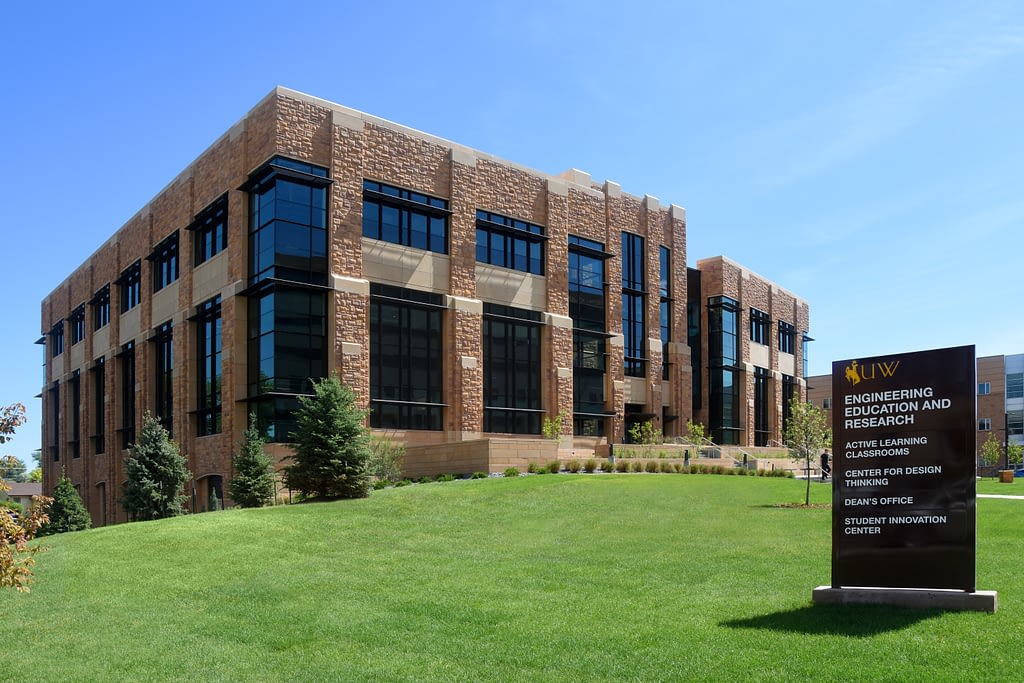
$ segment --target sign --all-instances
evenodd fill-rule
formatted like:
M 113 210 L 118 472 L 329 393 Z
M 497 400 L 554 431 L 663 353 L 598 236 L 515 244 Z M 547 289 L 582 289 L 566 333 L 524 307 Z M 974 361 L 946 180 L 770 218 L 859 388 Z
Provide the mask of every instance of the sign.
M 976 359 L 974 346 L 834 362 L 832 375 L 833 429 L 832 587 L 876 587 L 975 590 L 976 507 L 975 500 Z

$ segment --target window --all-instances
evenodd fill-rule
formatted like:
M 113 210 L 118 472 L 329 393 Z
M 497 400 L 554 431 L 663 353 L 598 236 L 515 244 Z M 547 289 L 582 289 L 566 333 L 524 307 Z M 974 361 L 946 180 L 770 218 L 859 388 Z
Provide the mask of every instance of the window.
M 605 251 L 605 244 L 571 235 L 568 237 L 569 249 L 569 312 L 573 322 L 573 388 L 574 434 L 585 436 L 600 436 L 604 434 L 606 421 L 609 413 L 605 408 L 605 382 L 607 333 L 605 291 L 605 261 L 613 256 Z
M 991 383 L 989 382 L 978 383 L 978 396 L 986 395 L 990 395 L 991 391 Z
M 771 319 L 769 315 L 765 312 L 755 308 L 749 308 L 750 337 L 750 341 L 764 345 L 769 345 L 770 341 L 769 332 Z
M 157 327 L 154 332 L 153 342 L 155 343 L 155 416 L 169 433 L 172 433 L 173 421 L 173 331 L 171 322 L 166 322 Z
M 64 321 L 62 320 L 54 324 L 49 332 L 50 352 L 50 357 L 56 357 L 63 353 L 64 347 Z
M 1011 410 L 1006 413 L 1006 425 L 1008 436 L 1019 436 L 1024 434 L 1024 410 Z
M 825 397 L 822 401 L 822 408 L 825 410 L 832 410 L 832 397 Z
M 198 214 L 193 222 L 188 228 L 193 231 L 194 259 L 194 264 L 198 266 L 224 250 L 227 245 L 227 195 L 225 194 L 208 207 Z
M 60 386 L 59 382 L 55 382 L 48 391 L 48 400 L 50 413 L 49 426 L 49 448 L 52 461 L 57 463 L 60 459 L 60 442 L 61 438 L 60 419 L 61 415 L 60 396 Z
M 326 337 L 326 292 L 319 288 L 284 285 L 276 282 L 267 282 L 249 297 L 248 358 L 248 395 L 251 408 L 257 413 L 259 427 L 264 437 L 274 442 L 286 442 L 295 428 L 294 412 L 298 407 L 298 396 L 312 393 L 311 378 L 323 378 L 326 373 L 327 344 Z
M 544 275 L 544 227 L 487 211 L 476 210 L 476 261 L 538 275 Z
M 255 283 L 268 279 L 323 285 L 327 284 L 327 241 L 326 220 L 327 188 L 330 184 L 327 169 L 277 156 L 254 172 L 242 189 L 249 192 L 250 210 L 249 240 L 250 244 L 250 282 Z
M 1006 398 L 1008 399 L 1024 397 L 1024 373 L 1008 373 L 1006 376 Z
M 136 425 L 135 394 L 136 377 L 135 368 L 135 353 L 134 342 L 128 342 L 123 346 L 119 355 L 121 398 L 121 449 L 128 449 L 135 440 Z
M 97 330 L 107 325 L 110 319 L 110 288 L 109 283 L 96 292 L 90 302 L 92 306 L 93 316 L 93 330 Z
M 659 246 L 659 317 L 660 337 L 662 344 L 663 381 L 669 379 L 668 345 L 671 340 L 671 323 L 672 319 L 671 308 L 671 252 L 666 246 Z
M 199 306 L 196 318 L 198 359 L 197 385 L 199 394 L 197 405 L 197 436 L 203 436 L 220 433 L 222 417 L 221 392 L 222 363 L 221 298 L 217 296 Z
M 69 317 L 69 321 L 71 330 L 71 344 L 72 346 L 82 341 L 85 337 L 85 305 L 82 304 L 73 310 Z
M 396 429 L 441 430 L 443 425 L 443 390 L 442 331 L 443 299 L 440 295 L 413 290 L 371 283 L 370 322 L 370 425 L 375 428 Z
M 978 418 L 978 431 L 991 431 L 991 418 Z
M 105 357 L 99 357 L 90 371 L 93 391 L 93 402 L 92 402 L 94 418 L 93 424 L 94 428 L 92 438 L 94 454 L 103 454 L 105 450 L 105 405 L 106 401 L 105 386 Z
M 624 371 L 626 376 L 642 377 L 646 375 L 645 343 L 646 339 L 645 317 L 646 309 L 646 290 L 644 240 L 641 236 L 623 232 L 621 236 L 622 254 L 622 325 L 624 340 Z
M 541 316 L 539 312 L 485 303 L 483 326 L 484 402 L 484 432 L 528 434 L 541 434 L 541 371 L 540 352 Z
M 772 373 L 767 369 L 755 366 L 754 373 L 754 426 L 755 446 L 767 446 L 770 437 L 769 424 L 769 384 Z
M 728 297 L 717 296 L 709 298 L 708 311 L 709 339 L 708 347 L 709 359 L 709 429 L 713 440 L 720 444 L 739 444 L 740 424 L 740 369 L 738 365 L 739 310 L 738 302 Z
M 69 381 L 70 399 L 70 405 L 71 431 L 69 443 L 69 449 L 73 459 L 80 458 L 81 454 L 80 441 L 81 432 L 80 427 L 81 391 L 80 370 L 74 370 Z
M 447 200 L 377 182 L 364 180 L 363 187 L 363 214 L 362 221 L 364 237 L 375 239 L 443 254 L 448 253 L 448 218 L 450 214 Z
M 793 376 L 783 375 L 782 380 L 782 405 L 783 431 L 788 424 L 791 414 L 791 400 L 798 395 L 798 388 L 796 380 Z
M 120 291 L 120 311 L 122 314 L 140 304 L 141 261 L 137 261 L 123 271 L 117 281 Z
M 179 273 L 178 255 L 179 239 L 179 234 L 177 230 L 171 235 L 155 247 L 148 260 L 152 262 L 153 292 L 160 291 L 178 279 Z
M 796 329 L 792 324 L 784 321 L 779 321 L 778 326 L 778 347 L 780 353 L 787 353 L 791 354 L 795 353 Z

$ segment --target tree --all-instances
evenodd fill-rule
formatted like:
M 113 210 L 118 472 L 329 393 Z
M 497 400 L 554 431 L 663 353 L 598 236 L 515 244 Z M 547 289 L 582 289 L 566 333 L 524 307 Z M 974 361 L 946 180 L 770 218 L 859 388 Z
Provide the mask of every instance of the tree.
M 41 526 L 48 521 L 46 511 L 52 499 L 42 496 L 33 496 L 32 504 L 27 512 L 16 516 L 0 508 L 0 587 L 11 587 L 23 592 L 28 592 L 28 586 L 32 581 L 31 569 L 35 562 L 34 555 L 43 549 L 40 545 L 29 545 Z M 25 422 L 25 407 L 20 404 L 13 404 L 0 410 L 0 443 L 6 443 L 13 435 L 17 427 Z M 10 488 L 0 480 L 0 491 L 6 491 Z
M 131 447 L 125 462 L 126 481 L 121 502 L 132 521 L 158 519 L 185 514 L 183 485 L 192 476 L 186 466 L 186 460 L 157 419 L 147 412 L 144 416 L 138 442 Z
M 87 529 L 91 527 L 91 518 L 71 480 L 66 476 L 66 472 L 62 471 L 61 476 L 56 485 L 52 502 L 49 511 L 49 521 L 39 529 L 39 536 Z
M 1007 461 L 1010 466 L 1020 465 L 1024 459 L 1024 446 L 1016 443 L 1009 443 L 1007 446 Z
M 294 444 L 293 464 L 285 468 L 285 479 L 288 487 L 308 497 L 343 498 L 360 498 L 368 496 L 371 489 L 371 480 L 368 466 L 371 456 L 368 431 L 365 425 L 367 412 L 356 405 L 354 393 L 335 376 L 313 382 L 314 396 L 300 397 L 300 406 L 296 414 L 297 430 L 291 434 Z
M 16 482 L 25 482 L 28 478 L 28 470 L 26 464 L 18 458 L 12 455 L 5 455 L 0 458 L 0 479 Z
M 981 447 L 981 457 L 982 461 L 986 466 L 990 472 L 991 476 L 995 476 L 995 468 L 998 463 L 1002 453 L 1002 444 L 996 439 L 992 433 L 989 433 L 988 438 Z
M 244 431 L 239 453 L 233 455 L 233 461 L 235 476 L 229 483 L 229 493 L 235 504 L 241 507 L 260 507 L 272 502 L 274 494 L 274 476 L 271 458 L 264 451 L 264 441 L 257 427 L 255 414 L 250 414 L 248 428 Z
M 831 431 L 827 414 L 821 409 L 809 402 L 803 402 L 795 395 L 790 401 L 790 415 L 784 431 L 784 442 L 795 460 L 804 459 L 807 485 L 804 505 L 809 505 L 811 457 L 831 445 Z

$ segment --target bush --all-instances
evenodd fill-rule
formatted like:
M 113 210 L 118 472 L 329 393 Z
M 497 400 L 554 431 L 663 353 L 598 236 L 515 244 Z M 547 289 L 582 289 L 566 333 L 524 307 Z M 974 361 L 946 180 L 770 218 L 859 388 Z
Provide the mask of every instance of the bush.
M 598 465 L 596 459 L 590 458 L 584 461 L 583 466 L 584 471 L 588 473 L 592 473 L 596 470 Z
M 620 473 L 624 473 L 628 472 L 630 468 L 630 464 L 627 460 L 621 459 L 617 459 L 614 464 L 615 471 Z
M 48 511 L 50 521 L 39 528 L 37 535 L 41 536 L 87 529 L 91 528 L 91 518 L 71 480 L 67 478 L 66 473 L 63 469 L 60 478 L 55 488 L 54 495 Z M 24 513 L 20 505 L 11 501 L 4 501 L 20 515 Z
M 561 465 L 560 461 L 556 459 L 552 461 L 548 464 L 548 472 L 555 474 L 559 473 L 561 469 Z
M 395 483 L 395 487 L 402 487 L 410 485 L 413 483 L 410 479 L 403 479 Z
M 439 474 L 435 477 L 435 481 L 440 482 L 450 482 L 455 480 L 455 476 L 450 473 L 445 473 L 443 474 Z
M 675 473 L 682 473 L 684 470 L 684 466 L 680 463 L 674 463 L 673 468 Z
M 424 484 L 431 483 L 435 480 L 432 476 L 425 475 L 417 479 L 415 483 Z
M 635 473 L 644 472 L 644 463 L 638 460 L 633 460 L 630 465 L 630 471 Z
M 391 481 L 396 481 L 401 478 L 406 450 L 403 444 L 392 441 L 389 437 L 379 436 L 372 436 L 369 443 L 370 451 L 370 457 L 368 467 L 370 474 L 378 480 Z
M 509 467 L 504 470 L 504 477 L 517 477 L 521 474 L 517 467 Z
M 531 461 L 528 464 L 527 469 L 527 473 L 534 474 L 538 472 L 540 468 L 537 463 Z
M 657 473 L 659 469 L 657 460 L 650 460 L 645 463 L 645 471 L 649 473 Z
M 613 463 L 609 460 L 601 460 L 600 467 L 601 471 L 605 473 L 609 473 L 613 472 L 615 467 Z
M 581 463 L 576 459 L 571 459 L 567 464 L 567 468 L 570 473 L 578 473 L 581 468 Z
M 488 478 L 488 473 L 481 471 L 476 471 L 471 475 L 471 479 L 484 479 Z
M 374 490 L 379 490 L 385 488 L 390 485 L 390 482 L 380 479 L 374 479 L 373 486 Z
M 672 463 L 665 461 L 661 461 L 659 469 L 663 473 L 672 473 L 675 471 Z

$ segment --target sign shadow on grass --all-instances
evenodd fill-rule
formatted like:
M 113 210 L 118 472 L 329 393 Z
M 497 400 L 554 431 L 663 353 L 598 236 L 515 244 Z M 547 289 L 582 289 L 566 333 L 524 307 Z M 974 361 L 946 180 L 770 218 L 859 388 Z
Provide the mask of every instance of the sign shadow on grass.
M 839 635 L 853 637 L 871 637 L 882 633 L 903 630 L 923 621 L 941 616 L 942 610 L 920 610 L 875 606 L 827 606 L 813 605 L 765 615 L 721 622 L 722 626 L 738 629 L 760 629 L 816 635 Z

